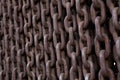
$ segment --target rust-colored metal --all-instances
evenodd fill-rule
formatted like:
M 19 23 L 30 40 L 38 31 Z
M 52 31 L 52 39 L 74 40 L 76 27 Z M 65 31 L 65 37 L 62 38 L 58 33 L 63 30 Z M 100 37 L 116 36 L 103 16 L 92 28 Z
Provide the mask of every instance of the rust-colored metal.
M 120 18 L 120 0 L 0 0 L 0 80 L 120 80 Z

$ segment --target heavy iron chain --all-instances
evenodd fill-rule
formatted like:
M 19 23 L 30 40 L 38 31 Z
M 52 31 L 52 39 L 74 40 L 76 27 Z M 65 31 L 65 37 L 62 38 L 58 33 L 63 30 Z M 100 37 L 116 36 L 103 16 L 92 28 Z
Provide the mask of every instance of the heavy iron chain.
M 120 21 L 120 0 L 0 0 L 0 80 L 120 80 Z

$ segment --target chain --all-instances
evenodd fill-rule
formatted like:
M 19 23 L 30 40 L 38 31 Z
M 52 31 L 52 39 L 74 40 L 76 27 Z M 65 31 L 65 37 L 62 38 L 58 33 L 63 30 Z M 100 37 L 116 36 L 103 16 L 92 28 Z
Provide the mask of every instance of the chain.
M 0 0 L 0 80 L 119 80 L 120 78 L 120 21 L 119 17 L 120 13 L 120 0 Z
M 119 26 L 119 18 L 118 20 L 119 16 L 119 8 L 120 4 L 119 6 L 120 1 L 115 1 L 117 2 L 113 1 L 109 0 L 111 1 L 106 1 L 107 3 L 107 5 L 109 9 L 112 16 L 109 21 L 110 31 L 111 35 L 112 33 L 114 43 L 113 50 L 114 57 L 117 64 L 117 66 L 118 72 L 116 76 L 117 78 L 115 79 L 119 80 L 120 76 L 119 74 L 120 72 L 119 63 L 120 61 L 118 60 L 119 56 L 119 50 L 118 52 L 119 48 L 119 39 L 120 41 L 119 36 L 119 29 L 120 31 Z M 110 3 L 111 5 L 112 6 L 109 5 Z M 118 31 L 117 32 L 117 30 L 118 30 Z

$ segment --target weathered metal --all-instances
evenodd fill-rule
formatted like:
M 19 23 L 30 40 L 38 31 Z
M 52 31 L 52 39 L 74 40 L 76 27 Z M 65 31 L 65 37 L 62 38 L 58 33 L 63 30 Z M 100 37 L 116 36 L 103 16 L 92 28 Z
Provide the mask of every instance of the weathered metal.
M 119 20 L 120 16 L 120 0 L 0 0 L 0 80 L 120 80 L 120 24 Z

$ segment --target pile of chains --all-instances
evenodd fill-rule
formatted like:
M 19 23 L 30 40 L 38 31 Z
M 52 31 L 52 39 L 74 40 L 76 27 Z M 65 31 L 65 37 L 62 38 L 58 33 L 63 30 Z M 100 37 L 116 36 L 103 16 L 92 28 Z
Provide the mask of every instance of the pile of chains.
M 120 80 L 120 0 L 0 0 L 0 80 Z

